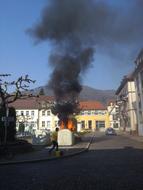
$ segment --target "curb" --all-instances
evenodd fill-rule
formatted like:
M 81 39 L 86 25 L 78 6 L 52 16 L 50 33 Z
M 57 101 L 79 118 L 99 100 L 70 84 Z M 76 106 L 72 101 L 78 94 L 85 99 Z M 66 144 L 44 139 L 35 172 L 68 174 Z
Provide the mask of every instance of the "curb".
M 14 161 L 0 162 L 0 165 L 7 165 L 22 164 L 34 163 L 39 162 L 50 161 L 54 160 L 63 159 L 78 155 L 87 151 L 88 151 L 90 146 L 92 142 L 94 137 L 95 137 L 95 133 L 94 133 L 90 140 L 90 143 L 89 141 L 85 148 L 83 148 L 83 150 L 75 152 L 76 153 L 71 153 L 61 157 L 56 157 L 50 158 L 38 159 L 24 160 L 18 161 Z

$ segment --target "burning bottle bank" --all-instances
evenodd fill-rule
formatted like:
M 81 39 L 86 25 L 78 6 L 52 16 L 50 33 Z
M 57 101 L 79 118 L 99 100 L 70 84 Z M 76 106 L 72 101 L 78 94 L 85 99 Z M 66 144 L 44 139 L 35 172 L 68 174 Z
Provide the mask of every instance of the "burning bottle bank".
M 59 123 L 58 123 L 60 127 L 60 129 L 68 129 L 72 131 L 75 131 L 76 129 L 76 119 L 74 117 L 75 114 L 79 112 L 79 106 L 78 101 L 62 101 L 58 102 L 54 102 L 56 103 L 52 106 L 52 112 L 53 114 L 58 116 L 59 120 Z

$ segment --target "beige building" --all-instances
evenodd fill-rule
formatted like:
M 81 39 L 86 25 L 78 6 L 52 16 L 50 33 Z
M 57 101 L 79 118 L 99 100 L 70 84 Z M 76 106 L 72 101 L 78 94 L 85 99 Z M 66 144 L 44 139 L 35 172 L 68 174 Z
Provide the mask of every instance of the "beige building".
M 117 101 L 119 108 L 120 126 L 123 129 L 121 130 L 127 131 L 133 134 L 136 133 L 137 133 L 137 118 L 136 101 L 136 97 L 135 84 L 134 79 L 132 74 L 129 75 L 124 77 L 119 87 L 116 92 L 117 97 Z
M 133 74 L 135 82 L 136 97 L 137 101 L 136 100 L 137 104 L 136 104 L 137 106 L 137 113 L 138 129 L 138 134 L 141 136 L 143 136 L 143 49 L 142 49 L 135 61 L 136 68 L 135 69 Z

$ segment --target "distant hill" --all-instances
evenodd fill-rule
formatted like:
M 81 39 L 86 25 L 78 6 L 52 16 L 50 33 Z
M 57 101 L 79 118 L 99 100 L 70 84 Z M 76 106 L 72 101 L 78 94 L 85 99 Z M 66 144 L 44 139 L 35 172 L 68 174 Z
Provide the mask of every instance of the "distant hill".
M 115 90 L 105 90 L 95 89 L 87 86 L 83 86 L 83 88 L 80 94 L 80 98 L 86 100 L 96 100 L 101 102 L 105 105 L 108 101 L 113 100 L 117 99 L 116 98 L 115 94 Z
M 115 90 L 101 90 L 92 88 L 88 86 L 83 86 L 82 90 L 79 96 L 80 99 L 83 100 L 96 100 L 101 102 L 105 105 L 110 100 L 115 100 L 116 96 L 115 95 Z M 30 92 L 35 94 L 39 94 L 40 91 L 43 87 L 44 91 L 44 94 L 49 96 L 53 96 L 54 95 L 52 91 L 46 86 L 41 86 L 37 88 L 31 90 Z

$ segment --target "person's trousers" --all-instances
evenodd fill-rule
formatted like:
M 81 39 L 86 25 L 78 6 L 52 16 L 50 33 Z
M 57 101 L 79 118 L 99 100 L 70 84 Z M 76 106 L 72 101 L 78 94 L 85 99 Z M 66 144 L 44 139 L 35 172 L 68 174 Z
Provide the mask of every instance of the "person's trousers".
M 50 152 L 51 152 L 55 149 L 57 152 L 58 150 L 58 142 L 56 141 L 52 141 L 52 146 L 49 151 Z

